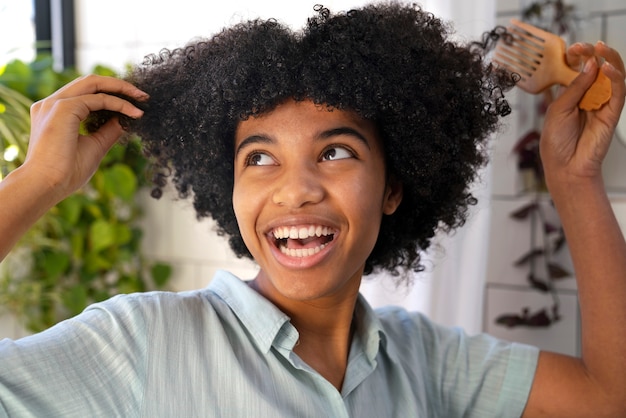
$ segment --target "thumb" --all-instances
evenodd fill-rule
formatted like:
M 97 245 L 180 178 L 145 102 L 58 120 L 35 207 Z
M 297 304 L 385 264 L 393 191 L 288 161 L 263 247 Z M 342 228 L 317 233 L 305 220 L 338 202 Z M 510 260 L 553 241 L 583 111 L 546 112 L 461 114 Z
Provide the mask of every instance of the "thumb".
M 591 57 L 586 61 L 582 71 L 564 91 L 559 101 L 561 102 L 564 107 L 569 108 L 576 107 L 595 80 L 598 74 L 599 69 L 597 60 L 595 57 Z
M 100 162 L 106 154 L 119 139 L 123 135 L 124 131 L 121 127 L 116 118 L 112 118 L 103 125 L 95 132 L 89 136 L 82 138 L 82 143 L 83 151 L 82 155 L 88 166 L 93 167 L 94 173 Z

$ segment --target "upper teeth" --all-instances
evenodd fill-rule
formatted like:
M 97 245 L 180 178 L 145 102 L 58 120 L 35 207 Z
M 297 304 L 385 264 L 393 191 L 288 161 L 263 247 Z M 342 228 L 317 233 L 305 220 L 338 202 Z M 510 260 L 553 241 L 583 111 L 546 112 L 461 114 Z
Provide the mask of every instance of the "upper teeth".
M 278 227 L 273 230 L 273 234 L 276 239 L 283 239 L 287 238 L 294 239 L 304 239 L 315 236 L 319 237 L 324 236 L 331 235 L 332 233 L 328 227 L 317 225 L 311 225 L 307 227 L 292 227 L 286 226 L 282 227 Z

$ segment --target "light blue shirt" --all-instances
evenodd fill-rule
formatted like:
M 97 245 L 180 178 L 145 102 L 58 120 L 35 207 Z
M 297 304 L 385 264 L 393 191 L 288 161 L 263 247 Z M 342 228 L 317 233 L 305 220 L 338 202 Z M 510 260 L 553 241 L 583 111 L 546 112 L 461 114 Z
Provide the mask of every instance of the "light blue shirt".
M 14 341 L 0 340 L 0 416 L 35 417 L 340 417 L 518 417 L 523 411 L 535 372 L 538 350 L 531 347 L 503 342 L 484 335 L 469 337 L 459 330 L 439 327 L 421 315 L 395 307 L 374 311 L 361 296 L 355 311 L 355 331 L 341 393 L 292 351 L 299 335 L 287 316 L 237 278 L 225 272 L 219 272 L 206 290 L 178 293 L 157 292 L 118 296 L 90 307 L 80 315 L 37 335 Z

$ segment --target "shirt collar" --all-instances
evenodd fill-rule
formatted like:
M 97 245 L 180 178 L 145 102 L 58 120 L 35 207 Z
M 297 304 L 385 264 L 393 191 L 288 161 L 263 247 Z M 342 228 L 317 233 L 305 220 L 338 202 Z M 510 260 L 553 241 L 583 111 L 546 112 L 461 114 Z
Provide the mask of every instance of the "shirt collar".
M 263 352 L 267 353 L 273 345 L 280 349 L 291 351 L 297 342 L 298 336 L 297 330 L 290 324 L 290 318 L 269 301 L 248 286 L 245 282 L 228 272 L 219 270 L 207 288 L 220 297 L 228 305 L 251 335 L 254 342 Z M 355 335 L 362 343 L 362 347 L 369 361 L 373 362 L 378 353 L 380 346 L 386 347 L 387 338 L 380 321 L 375 312 L 363 296 L 359 294 L 356 305 L 354 317 L 355 323 Z
M 228 272 L 219 270 L 207 288 L 217 295 L 228 305 L 251 335 L 253 341 L 263 352 L 267 353 L 275 342 L 280 345 L 293 347 L 298 339 L 297 332 L 289 323 L 290 318 L 269 301 L 248 286 L 245 282 Z
M 356 328 L 356 336 L 361 339 L 363 345 L 363 349 L 369 361 L 373 363 L 381 346 L 385 348 L 387 344 L 387 338 L 381 323 L 374 310 L 363 296 L 362 294 L 359 294 L 356 305 L 354 317 Z

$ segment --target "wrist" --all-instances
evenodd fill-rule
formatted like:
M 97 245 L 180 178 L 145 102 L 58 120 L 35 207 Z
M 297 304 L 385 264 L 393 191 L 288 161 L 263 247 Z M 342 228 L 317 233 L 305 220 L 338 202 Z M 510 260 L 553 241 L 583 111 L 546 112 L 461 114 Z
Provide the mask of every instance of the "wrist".
M 560 198 L 578 200 L 580 195 L 585 195 L 589 193 L 595 194 L 597 193 L 606 194 L 606 192 L 603 178 L 601 174 L 592 176 L 576 176 L 562 175 L 560 176 L 550 175 L 546 173 L 545 180 L 547 188 L 554 200 Z
M 23 165 L 10 172 L 3 181 L 5 187 L 9 188 L 14 192 L 6 198 L 13 199 L 22 199 L 30 204 L 42 209 L 42 213 L 46 211 L 58 203 L 65 197 L 50 179 L 43 175 L 39 175 L 29 168 L 27 164 Z

